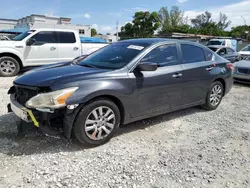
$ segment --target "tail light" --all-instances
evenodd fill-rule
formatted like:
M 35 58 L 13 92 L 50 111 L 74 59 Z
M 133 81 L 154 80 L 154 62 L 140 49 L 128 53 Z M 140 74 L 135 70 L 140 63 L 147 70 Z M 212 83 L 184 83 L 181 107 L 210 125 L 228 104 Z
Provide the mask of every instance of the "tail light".
M 232 71 L 234 71 L 234 65 L 232 63 L 228 63 L 227 66 L 227 68 L 231 70 Z

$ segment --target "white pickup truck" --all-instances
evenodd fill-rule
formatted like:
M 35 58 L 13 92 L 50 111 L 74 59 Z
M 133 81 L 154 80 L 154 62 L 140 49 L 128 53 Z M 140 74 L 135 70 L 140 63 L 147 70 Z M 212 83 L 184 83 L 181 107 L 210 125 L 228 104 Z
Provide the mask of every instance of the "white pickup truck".
M 7 41 L 0 41 L 0 76 L 13 76 L 17 75 L 20 70 L 25 67 L 45 65 L 60 62 L 70 61 L 79 56 L 89 54 L 109 44 L 106 43 L 82 43 L 79 36 L 78 32 L 74 30 L 58 29 L 37 29 L 33 30 L 30 30 L 21 34 L 17 36 L 11 40 Z

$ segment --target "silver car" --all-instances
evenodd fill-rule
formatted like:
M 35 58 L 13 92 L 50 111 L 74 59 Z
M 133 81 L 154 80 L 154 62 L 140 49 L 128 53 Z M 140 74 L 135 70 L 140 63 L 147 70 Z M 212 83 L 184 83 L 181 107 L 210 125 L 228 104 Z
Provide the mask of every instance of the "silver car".
M 237 82 L 246 83 L 250 84 L 250 56 L 249 56 L 244 60 L 239 61 L 234 64 L 235 68 L 234 73 L 234 80 Z

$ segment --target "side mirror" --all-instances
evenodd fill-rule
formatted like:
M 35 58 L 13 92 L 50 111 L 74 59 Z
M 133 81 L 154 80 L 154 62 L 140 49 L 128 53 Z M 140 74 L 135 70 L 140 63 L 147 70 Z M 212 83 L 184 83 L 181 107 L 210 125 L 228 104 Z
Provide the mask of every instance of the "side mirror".
M 141 62 L 141 63 L 137 65 L 136 69 L 142 71 L 155 71 L 157 68 L 158 67 L 156 63 L 146 62 Z
M 26 43 L 27 46 L 30 46 L 36 42 L 37 41 L 33 38 L 31 38 L 27 40 Z

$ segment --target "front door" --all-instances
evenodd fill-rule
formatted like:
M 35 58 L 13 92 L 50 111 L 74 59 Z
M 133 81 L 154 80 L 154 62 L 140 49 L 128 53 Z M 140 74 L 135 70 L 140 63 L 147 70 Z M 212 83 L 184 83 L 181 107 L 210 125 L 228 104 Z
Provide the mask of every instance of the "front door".
M 177 48 L 176 44 L 164 44 L 166 45 L 161 45 L 155 48 L 142 58 L 141 63 L 157 63 L 158 67 L 156 71 L 137 71 L 136 68 L 133 72 L 129 73 L 131 80 L 132 89 L 133 93 L 132 95 L 133 107 L 131 110 L 131 117 L 134 118 L 159 112 L 172 108 L 176 107 L 182 104 L 182 68 L 179 64 L 179 57 Z
M 55 32 L 57 33 L 58 41 L 58 46 L 59 62 L 71 61 L 72 60 L 77 57 L 81 55 L 80 37 L 79 39 L 76 39 L 75 34 L 74 32 L 65 32 L 59 31 L 61 32 Z
M 41 31 L 30 37 L 36 41 L 31 45 L 29 46 L 26 45 L 25 47 L 24 54 L 24 58 L 28 66 L 32 66 L 48 64 L 54 63 L 58 62 L 58 51 L 55 34 L 53 31 Z

